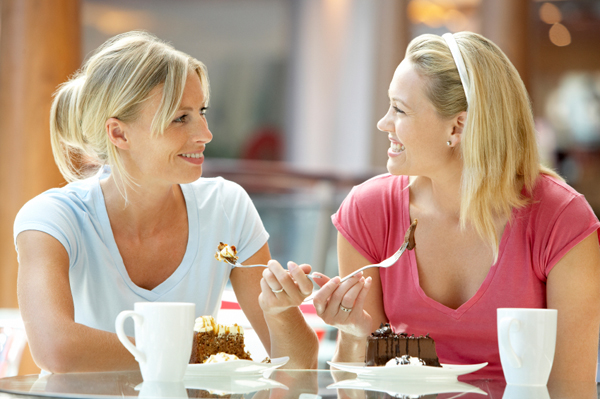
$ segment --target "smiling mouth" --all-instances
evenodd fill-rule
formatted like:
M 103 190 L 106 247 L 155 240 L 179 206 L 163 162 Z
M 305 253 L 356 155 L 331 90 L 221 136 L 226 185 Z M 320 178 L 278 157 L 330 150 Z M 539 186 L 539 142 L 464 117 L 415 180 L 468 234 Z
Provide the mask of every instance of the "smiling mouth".
M 200 158 L 204 155 L 201 153 L 191 153 L 189 154 L 180 154 L 180 156 L 187 158 Z
M 405 150 L 405 146 L 403 144 L 393 141 L 392 140 L 390 147 L 391 150 L 395 153 L 399 153 Z

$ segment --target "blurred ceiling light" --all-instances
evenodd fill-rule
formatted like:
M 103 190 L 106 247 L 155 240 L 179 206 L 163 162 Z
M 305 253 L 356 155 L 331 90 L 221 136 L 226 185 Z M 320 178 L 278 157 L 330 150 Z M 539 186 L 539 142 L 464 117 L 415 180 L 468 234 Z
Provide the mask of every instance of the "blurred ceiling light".
M 468 7 L 475 7 L 480 5 L 481 1 L 482 0 L 453 0 L 453 2 L 457 8 Z
M 558 23 L 562 20 L 562 16 L 561 12 L 557 6 L 553 4 L 546 2 L 540 7 L 539 12 L 539 16 L 542 21 L 548 24 L 554 24 Z
M 150 30 L 155 26 L 154 19 L 150 13 L 144 11 L 134 10 L 126 10 L 104 5 L 87 5 L 84 9 L 83 21 L 85 25 L 91 26 L 97 29 L 103 33 L 110 36 L 127 31 L 138 29 Z
M 555 45 L 560 47 L 569 45 L 571 42 L 571 36 L 569 30 L 563 25 L 559 23 L 555 23 L 550 29 L 549 34 L 550 41 Z
M 453 0 L 429 0 L 433 3 L 438 5 L 447 10 L 447 9 L 451 9 L 455 8 L 455 1 Z
M 445 24 L 451 32 L 459 32 L 467 29 L 468 23 L 468 19 L 466 15 L 455 9 L 452 9 L 445 12 Z
M 443 25 L 444 21 L 445 9 L 441 6 L 431 1 L 423 0 L 411 0 L 408 6 L 408 14 L 412 23 L 422 23 L 432 27 L 439 27 Z

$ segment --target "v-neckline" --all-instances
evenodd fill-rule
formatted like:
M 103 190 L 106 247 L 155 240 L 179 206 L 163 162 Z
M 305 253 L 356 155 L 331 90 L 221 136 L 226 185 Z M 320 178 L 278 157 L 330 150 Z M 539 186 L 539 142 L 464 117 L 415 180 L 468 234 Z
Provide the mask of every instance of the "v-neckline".
M 409 265 L 412 281 L 417 292 L 422 299 L 433 308 L 456 319 L 460 317 L 478 302 L 488 289 L 495 276 L 504 254 L 505 246 L 512 229 L 511 222 L 514 222 L 515 215 L 513 210 L 512 218 L 506 224 L 500 241 L 498 257 L 497 261 L 491 265 L 489 270 L 485 278 L 475 293 L 465 302 L 455 309 L 447 306 L 435 300 L 427 295 L 421 287 L 420 282 L 415 251 L 408 251 L 409 259 Z M 410 190 L 407 189 L 407 206 L 404 207 L 404 217 L 405 225 L 402 230 L 405 231 L 409 228 L 411 222 L 410 215 Z
M 114 265 L 125 283 L 130 289 L 139 296 L 149 301 L 154 301 L 159 299 L 163 295 L 168 292 L 183 279 L 191 267 L 196 254 L 193 250 L 193 242 L 195 237 L 198 237 L 198 225 L 193 221 L 197 219 L 197 208 L 189 205 L 195 203 L 193 190 L 189 190 L 185 185 L 180 185 L 184 198 L 186 206 L 188 222 L 188 237 L 185 254 L 181 262 L 175 271 L 166 279 L 151 290 L 140 287 L 133 282 L 130 277 L 125 266 L 114 236 L 110 222 L 103 193 L 100 184 L 100 178 L 99 176 L 94 195 L 94 199 L 104 236 L 104 241 L 114 261 Z

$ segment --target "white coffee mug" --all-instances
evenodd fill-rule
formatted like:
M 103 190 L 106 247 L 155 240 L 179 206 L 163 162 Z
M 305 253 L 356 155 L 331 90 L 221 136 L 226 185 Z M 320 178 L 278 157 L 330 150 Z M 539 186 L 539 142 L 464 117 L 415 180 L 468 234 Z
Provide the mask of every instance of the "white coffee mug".
M 139 364 L 142 376 L 144 381 L 150 381 L 173 382 L 182 381 L 191 355 L 195 314 L 195 304 L 191 303 L 159 302 L 139 302 L 134 304 L 134 311 L 123 311 L 117 316 L 115 324 L 118 338 L 126 348 L 132 353 Z M 129 340 L 124 331 L 124 322 L 129 316 L 134 320 L 135 330 L 135 345 Z
M 557 325 L 557 310 L 550 309 L 498 308 L 497 313 L 498 342 L 502 367 L 507 384 L 522 385 L 546 385 L 551 371 L 555 352 Z

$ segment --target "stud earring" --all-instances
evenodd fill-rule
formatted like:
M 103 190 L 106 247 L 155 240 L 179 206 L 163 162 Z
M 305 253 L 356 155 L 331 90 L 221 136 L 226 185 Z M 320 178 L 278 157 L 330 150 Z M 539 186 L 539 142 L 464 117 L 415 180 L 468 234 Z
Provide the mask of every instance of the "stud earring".
M 447 141 L 447 145 L 450 147 L 452 143 L 450 142 L 452 141 Z

